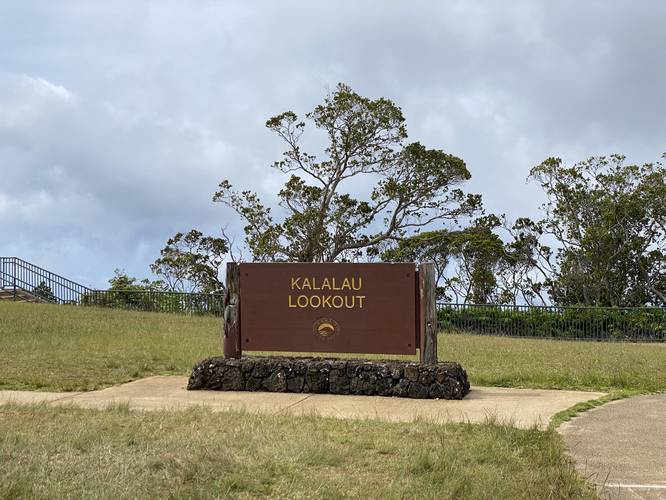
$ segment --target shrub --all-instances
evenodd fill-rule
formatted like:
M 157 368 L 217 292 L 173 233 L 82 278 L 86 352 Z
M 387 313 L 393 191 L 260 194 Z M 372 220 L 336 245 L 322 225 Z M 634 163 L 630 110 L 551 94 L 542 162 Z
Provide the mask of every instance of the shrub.
M 666 341 L 666 308 L 549 307 L 525 306 L 471 305 L 441 304 L 438 310 L 439 329 L 444 331 L 528 337 L 611 340 L 637 340 Z

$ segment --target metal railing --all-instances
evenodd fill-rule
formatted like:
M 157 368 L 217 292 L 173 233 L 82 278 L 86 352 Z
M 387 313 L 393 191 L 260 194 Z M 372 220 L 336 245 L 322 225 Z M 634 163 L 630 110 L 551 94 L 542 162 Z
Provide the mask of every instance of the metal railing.
M 76 303 L 83 294 L 91 292 L 89 288 L 16 257 L 0 257 L 0 289 L 21 290 L 30 293 L 48 302 L 61 304 L 68 303 Z
M 81 298 L 81 305 L 88 306 L 107 307 L 142 311 L 178 313 L 222 316 L 224 308 L 224 298 L 222 294 L 210 294 L 162 291 L 142 290 L 93 290 Z
M 589 307 L 461 304 L 453 303 L 438 303 L 438 329 L 445 333 L 460 333 L 516 337 L 582 340 L 611 341 L 616 340 L 621 341 L 662 342 L 666 341 L 666 307 Z
M 14 257 L 0 257 L 0 290 L 10 294 L 15 301 L 28 294 L 43 301 L 58 304 L 64 304 L 118 308 L 144 311 L 223 315 L 223 294 L 192 293 L 148 290 L 98 290 L 87 287 L 18 258 Z

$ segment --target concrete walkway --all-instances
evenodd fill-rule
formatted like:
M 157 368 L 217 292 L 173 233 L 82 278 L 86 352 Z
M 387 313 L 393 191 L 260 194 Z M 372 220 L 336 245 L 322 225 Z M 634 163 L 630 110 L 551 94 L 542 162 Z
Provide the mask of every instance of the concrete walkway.
M 429 400 L 364 396 L 250 392 L 186 391 L 187 377 L 157 376 L 97 391 L 80 393 L 58 393 L 15 391 L 0 391 L 0 404 L 9 402 L 28 403 L 44 402 L 51 405 L 73 405 L 89 408 L 104 408 L 116 403 L 128 403 L 130 408 L 145 410 L 175 409 L 204 405 L 216 411 L 232 409 L 244 409 L 251 412 L 306 414 L 316 413 L 321 416 L 341 418 L 379 418 L 394 421 L 412 421 L 417 418 L 424 418 L 436 422 L 484 422 L 490 417 L 523 428 L 535 426 L 545 428 L 554 414 L 578 403 L 601 397 L 604 393 L 588 392 L 475 387 L 463 401 Z
M 598 485 L 604 497 L 616 499 L 666 499 L 666 394 L 642 396 L 616 401 L 583 413 L 559 428 L 581 474 Z

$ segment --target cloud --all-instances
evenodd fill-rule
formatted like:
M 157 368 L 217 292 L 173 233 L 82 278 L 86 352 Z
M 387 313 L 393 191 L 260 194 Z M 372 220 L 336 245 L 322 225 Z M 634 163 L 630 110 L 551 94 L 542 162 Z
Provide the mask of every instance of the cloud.
M 32 258 L 45 265 L 53 265 L 72 257 L 59 250 L 73 246 L 66 242 L 77 241 L 86 254 L 75 256 L 73 264 L 84 264 L 95 270 L 102 255 L 107 268 L 99 270 L 98 281 L 115 267 L 122 267 L 136 259 L 153 259 L 167 235 L 200 221 L 209 230 L 214 230 L 210 195 L 221 173 L 220 165 L 228 162 L 232 155 L 230 148 L 209 130 L 194 123 L 122 110 L 108 103 L 99 104 L 75 97 L 75 93 L 42 77 L 21 76 L 12 78 L 5 75 L 2 86 L 10 97 L 2 102 L 0 117 L 0 162 L 3 172 L 0 190 L 0 224 L 16 250 L 29 249 Z M 146 247 L 148 241 L 153 254 L 137 250 Z
M 467 188 L 483 194 L 489 211 L 535 216 L 541 195 L 524 181 L 530 168 L 551 154 L 573 162 L 593 154 L 623 152 L 636 162 L 655 160 L 664 149 L 662 124 L 666 103 L 662 96 L 666 75 L 666 34 L 661 26 L 666 6 L 655 2 L 481 2 L 447 1 L 323 3 L 299 1 L 271 2 L 135 2 L 130 0 L 104 3 L 58 2 L 8 2 L 0 6 L 0 99 L 0 232 L 0 254 L 16 254 L 93 285 L 101 286 L 116 266 L 142 277 L 170 234 L 195 227 L 214 233 L 221 225 L 241 226 L 226 209 L 209 201 L 217 183 L 225 177 L 270 199 L 282 178 L 267 166 L 281 154 L 281 143 L 262 126 L 267 118 L 289 108 L 302 115 L 319 103 L 326 90 L 341 80 L 368 97 L 387 96 L 403 108 L 411 138 L 463 157 L 474 177 Z M 316 133 L 309 144 L 316 149 L 322 142 Z

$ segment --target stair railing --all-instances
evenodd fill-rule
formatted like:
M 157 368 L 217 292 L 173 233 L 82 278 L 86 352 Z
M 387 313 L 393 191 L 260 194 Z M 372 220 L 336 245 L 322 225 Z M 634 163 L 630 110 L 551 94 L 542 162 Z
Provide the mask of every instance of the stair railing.
M 0 257 L 0 288 L 13 290 L 15 300 L 21 290 L 37 296 L 49 302 L 63 304 L 67 303 L 79 304 L 83 296 L 89 295 L 92 289 L 16 257 Z
M 168 291 L 146 290 L 100 290 L 92 289 L 15 257 L 0 257 L 0 290 L 13 290 L 13 299 L 17 300 L 24 292 L 47 302 L 58 304 L 69 304 L 139 310 L 193 314 L 206 314 L 221 315 L 224 307 L 224 296 L 219 293 L 191 293 Z

